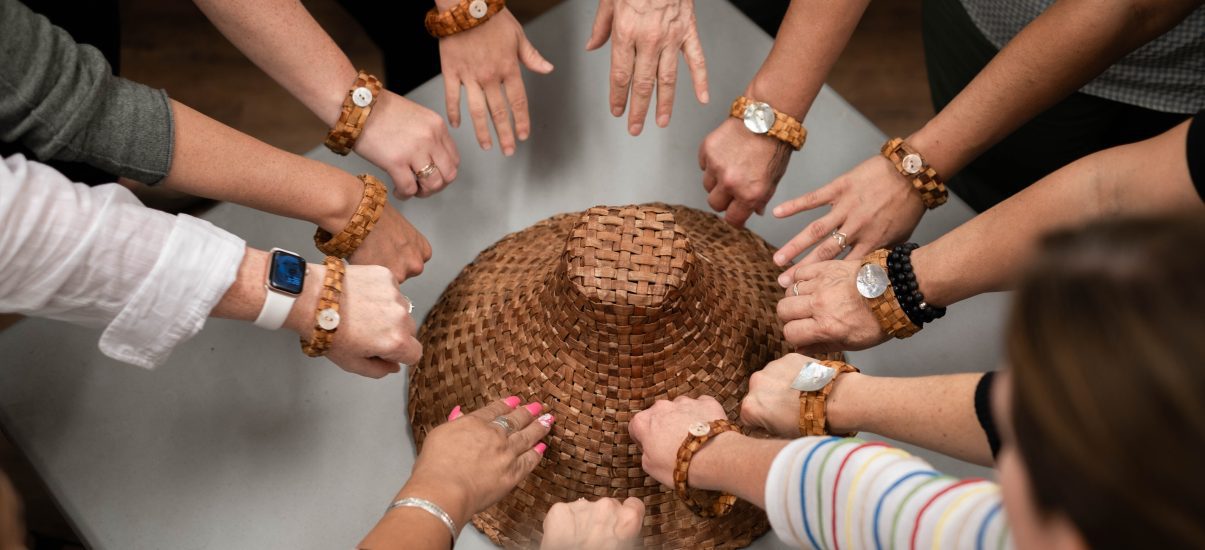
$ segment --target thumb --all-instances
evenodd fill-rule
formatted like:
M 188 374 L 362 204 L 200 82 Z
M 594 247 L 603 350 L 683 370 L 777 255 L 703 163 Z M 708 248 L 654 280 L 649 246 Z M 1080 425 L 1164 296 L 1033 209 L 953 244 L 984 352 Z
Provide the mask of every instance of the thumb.
M 601 0 L 599 6 L 593 26 L 591 35 L 586 45 L 586 50 L 591 51 L 600 47 L 606 43 L 610 36 L 612 27 L 614 8 L 610 0 Z
M 328 358 L 342 369 L 348 372 L 370 378 L 379 379 L 389 374 L 399 372 L 400 368 L 398 364 L 378 358 L 369 358 L 329 354 Z
M 554 69 L 553 65 L 542 56 L 525 36 L 521 34 L 519 54 L 520 59 L 527 68 L 539 74 L 548 74 Z

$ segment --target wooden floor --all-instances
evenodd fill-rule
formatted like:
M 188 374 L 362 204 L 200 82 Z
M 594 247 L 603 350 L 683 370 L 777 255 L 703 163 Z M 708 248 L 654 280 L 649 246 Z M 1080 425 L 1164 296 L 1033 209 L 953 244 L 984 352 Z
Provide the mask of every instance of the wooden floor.
M 170 96 L 220 121 L 278 147 L 300 153 L 315 147 L 327 129 L 306 109 L 248 61 L 213 28 L 192 3 L 185 0 L 122 0 L 123 47 L 122 52 L 123 77 L 168 90 Z M 871 3 L 853 38 L 830 75 L 828 84 L 889 135 L 908 135 L 932 116 L 921 45 L 919 0 L 877 0 Z M 43 537 L 38 542 L 47 548 L 70 548 L 75 537 L 30 467 L 4 437 L 0 436 L 0 469 L 8 473 L 25 499 L 28 526 Z M 380 71 L 380 55 L 351 18 L 332 0 L 310 0 L 303 2 L 356 64 L 371 71 Z M 562 0 L 511 0 L 507 3 L 521 21 L 529 20 Z M 0 315 L 0 330 L 16 321 L 16 317 Z M 56 546 L 53 539 L 67 540 L 69 546 Z

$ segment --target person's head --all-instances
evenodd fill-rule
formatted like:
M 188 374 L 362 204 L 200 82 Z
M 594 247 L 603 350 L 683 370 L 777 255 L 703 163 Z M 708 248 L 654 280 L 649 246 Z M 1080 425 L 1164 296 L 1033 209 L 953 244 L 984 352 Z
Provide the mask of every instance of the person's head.
M 1205 278 L 1205 215 L 1191 218 L 1115 221 L 1048 237 L 1037 261 L 1017 291 L 1005 342 L 1012 371 L 1005 377 L 995 399 L 1006 442 L 998 463 L 1009 519 L 1018 547 L 1167 548 L 1205 548 Z

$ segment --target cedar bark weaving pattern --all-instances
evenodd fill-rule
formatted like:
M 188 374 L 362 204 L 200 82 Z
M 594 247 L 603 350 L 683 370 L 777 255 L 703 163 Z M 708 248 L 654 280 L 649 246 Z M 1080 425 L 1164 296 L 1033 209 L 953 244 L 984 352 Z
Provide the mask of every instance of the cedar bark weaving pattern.
M 775 281 L 780 270 L 772 260 L 773 248 L 748 230 L 734 228 L 711 214 L 680 206 L 650 204 L 618 207 L 594 207 L 583 213 L 557 215 L 503 238 L 472 261 L 447 288 L 420 328 L 424 358 L 410 370 L 408 411 L 418 446 L 456 404 L 470 411 L 510 394 L 544 403 L 557 420 L 546 442 L 550 445 L 540 465 L 506 499 L 475 517 L 474 523 L 495 542 L 510 549 L 538 546 L 544 516 L 553 503 L 587 498 L 636 496 L 647 505 L 641 543 L 648 548 L 741 548 L 769 529 L 765 514 L 746 502 L 737 502 L 732 513 L 717 519 L 699 518 L 672 491 L 643 473 L 639 448 L 628 435 L 628 423 L 635 412 L 680 395 L 716 397 L 731 418 L 736 418 L 752 372 L 790 351 L 774 309 L 783 292 Z

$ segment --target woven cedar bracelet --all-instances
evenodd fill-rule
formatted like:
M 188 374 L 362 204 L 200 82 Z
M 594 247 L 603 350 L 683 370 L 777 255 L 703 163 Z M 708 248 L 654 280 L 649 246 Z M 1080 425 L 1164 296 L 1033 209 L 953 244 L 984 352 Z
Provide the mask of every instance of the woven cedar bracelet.
M 917 159 L 921 158 L 920 154 L 902 139 L 897 137 L 886 142 L 881 149 L 881 153 L 896 166 L 897 170 L 905 177 L 909 179 L 913 187 L 919 192 L 926 209 L 933 209 L 945 203 L 948 198 L 948 191 L 942 180 L 935 171 L 927 163 L 923 163 L 918 171 L 913 174 L 906 169 L 904 162 L 905 158 L 911 155 L 915 155 Z
M 373 229 L 385 206 L 387 197 L 387 191 L 383 183 L 372 175 L 364 174 L 359 176 L 364 185 L 364 192 L 361 202 L 345 227 L 339 234 L 333 236 L 326 230 L 318 228 L 314 236 L 314 241 L 318 250 L 328 255 L 343 258 L 351 257 Z
M 382 85 L 379 79 L 363 70 L 359 70 L 357 77 L 344 100 L 340 114 L 335 126 L 328 134 L 324 144 L 332 151 L 340 155 L 346 155 L 351 152 L 363 129 L 375 103 L 382 89 Z M 367 89 L 371 95 L 371 100 L 365 105 L 357 105 L 356 92 L 362 88 Z
M 826 423 L 826 407 L 827 397 L 831 392 L 839 376 L 845 373 L 854 372 L 861 372 L 857 368 L 842 361 L 818 361 L 822 364 L 837 371 L 832 380 L 818 391 L 810 392 L 801 392 L 800 397 L 799 424 L 799 432 L 801 436 L 835 435 L 841 437 L 853 437 L 858 432 L 853 432 L 846 434 L 829 434 Z
M 424 21 L 427 31 L 436 38 L 442 38 L 474 28 L 486 22 L 505 7 L 505 0 L 464 0 L 449 10 L 441 12 L 436 8 L 431 9 L 427 14 Z
M 795 151 L 799 151 L 806 141 L 807 131 L 800 121 L 789 115 L 774 108 L 775 121 L 766 134 L 779 140 L 791 146 Z M 740 95 L 733 103 L 730 110 L 730 116 L 739 119 L 743 119 L 745 110 L 754 101 Z
M 717 419 L 708 424 L 699 423 L 691 428 L 679 449 L 673 475 L 676 494 L 685 503 L 688 508 L 700 517 L 709 518 L 718 517 L 728 514 L 732 509 L 736 501 L 736 497 L 729 494 L 721 493 L 708 505 L 703 504 L 692 495 L 688 486 L 690 460 L 696 452 L 711 439 L 723 433 L 731 431 L 740 432 L 740 428 L 726 419 Z M 706 433 L 696 433 L 695 428 L 706 426 Z
M 316 318 L 314 328 L 309 341 L 302 337 L 301 342 L 302 351 L 308 356 L 317 357 L 325 355 L 329 350 L 332 344 L 339 320 L 338 316 L 344 281 L 345 265 L 342 259 L 332 256 L 327 256 L 324 261 L 326 269 L 316 311 Z M 328 321 L 323 316 L 333 319 L 334 327 L 330 328 L 323 328 L 323 324 Z
M 911 336 L 920 330 L 907 316 L 901 307 L 892 286 L 888 285 L 886 291 L 880 296 L 867 299 L 871 309 L 884 332 L 893 337 L 901 339 Z M 876 263 L 886 272 L 888 271 L 887 258 L 889 252 L 885 249 L 879 249 L 864 258 L 863 263 Z

